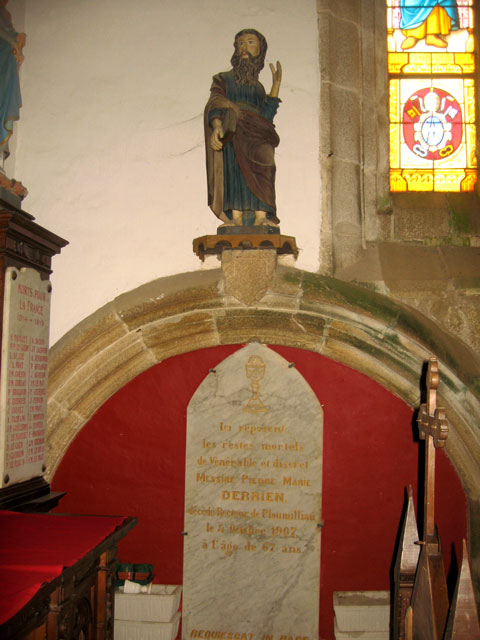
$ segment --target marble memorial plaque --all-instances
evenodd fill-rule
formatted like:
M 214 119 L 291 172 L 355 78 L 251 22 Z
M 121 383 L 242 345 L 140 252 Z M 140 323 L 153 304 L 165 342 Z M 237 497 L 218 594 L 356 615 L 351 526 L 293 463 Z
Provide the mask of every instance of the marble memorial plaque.
M 51 285 L 49 281 L 41 280 L 40 275 L 35 269 L 10 267 L 6 270 L 3 322 L 0 396 L 1 401 L 0 418 L 0 457 L 1 488 L 42 475 L 45 461 L 45 436 L 48 364 L 49 329 Z
M 221 640 L 317 640 L 318 633 L 320 555 L 323 412 L 315 394 L 294 366 L 268 347 L 255 343 L 245 347 L 223 361 L 206 377 L 193 396 L 188 408 L 187 424 L 184 566 L 182 637 L 186 639 Z

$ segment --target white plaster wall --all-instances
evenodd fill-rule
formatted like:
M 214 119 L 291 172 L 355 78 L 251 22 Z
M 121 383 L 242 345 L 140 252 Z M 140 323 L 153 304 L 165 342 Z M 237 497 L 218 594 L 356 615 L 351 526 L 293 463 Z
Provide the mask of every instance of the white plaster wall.
M 213 73 L 229 69 L 234 34 L 244 27 L 254 27 L 266 35 L 269 46 L 262 80 L 268 92 L 272 81 L 267 63 L 279 59 L 283 66 L 282 103 L 275 121 L 281 140 L 277 153 L 277 201 L 282 233 L 295 236 L 301 251 L 297 266 L 312 271 L 318 270 L 320 231 L 320 195 L 318 152 L 319 87 L 316 0 L 200 0 L 34 0 L 9 0 L 13 15 L 25 5 L 24 28 L 28 37 L 21 77 L 23 104 L 17 135 L 14 163 L 15 178 L 22 181 L 30 192 L 22 207 L 34 215 L 37 222 L 71 242 L 54 261 L 51 343 L 89 314 L 119 294 L 158 277 L 219 265 L 214 257 L 203 266 L 191 250 L 193 237 L 217 232 L 218 220 L 207 206 L 202 116 Z

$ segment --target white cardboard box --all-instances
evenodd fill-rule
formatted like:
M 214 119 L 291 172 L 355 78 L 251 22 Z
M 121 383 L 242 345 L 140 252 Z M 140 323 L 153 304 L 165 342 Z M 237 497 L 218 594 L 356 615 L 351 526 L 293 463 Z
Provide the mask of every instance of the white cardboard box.
M 118 591 L 115 594 L 115 620 L 168 623 L 173 620 L 179 607 L 182 589 L 182 586 L 170 585 L 152 585 L 151 593 L 128 594 Z
M 336 625 L 339 632 L 388 632 L 390 620 L 390 595 L 388 591 L 346 591 L 344 592 L 334 592 L 333 601 Z
M 170 622 L 145 622 L 129 620 L 121 620 L 115 619 L 114 628 L 115 640 L 174 640 L 178 632 L 181 614 L 178 611 Z
M 336 621 L 335 623 L 334 632 L 335 640 L 389 640 L 390 636 L 389 631 L 366 631 L 362 632 L 346 631 L 340 631 L 337 626 Z

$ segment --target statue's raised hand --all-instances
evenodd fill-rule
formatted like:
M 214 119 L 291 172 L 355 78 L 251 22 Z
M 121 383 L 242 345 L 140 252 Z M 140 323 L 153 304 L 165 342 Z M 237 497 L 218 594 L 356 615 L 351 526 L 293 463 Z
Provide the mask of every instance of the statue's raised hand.
M 278 97 L 279 91 L 280 86 L 282 78 L 282 68 L 281 63 L 277 60 L 276 67 L 271 63 L 269 64 L 272 75 L 272 88 L 269 95 L 272 97 Z

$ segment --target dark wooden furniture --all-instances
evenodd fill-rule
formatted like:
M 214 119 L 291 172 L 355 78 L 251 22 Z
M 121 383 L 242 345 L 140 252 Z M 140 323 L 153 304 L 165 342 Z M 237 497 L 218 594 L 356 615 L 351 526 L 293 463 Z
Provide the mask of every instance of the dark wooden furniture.
M 114 567 L 116 559 L 116 544 L 138 523 L 135 518 L 103 516 L 75 516 L 55 514 L 27 514 L 2 511 L 0 515 L 0 637 L 5 640 L 114 640 Z
M 68 245 L 68 241 L 47 230 L 34 222 L 35 218 L 30 214 L 15 207 L 0 199 L 0 305 L 3 311 L 4 277 L 6 269 L 11 266 L 18 268 L 29 267 L 38 271 L 42 280 L 47 280 L 52 272 L 51 264 L 53 256 L 60 253 L 62 248 Z
M 47 512 L 57 507 L 60 500 L 65 494 L 65 492 L 55 492 L 50 490 L 50 486 L 42 476 L 39 476 L 23 482 L 16 483 L 9 487 L 5 487 L 0 490 L 0 510 L 8 510 L 31 513 L 38 512 Z

